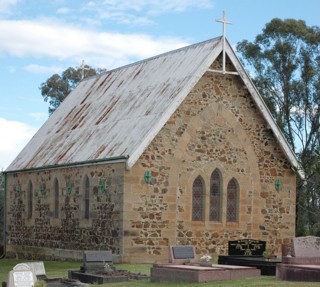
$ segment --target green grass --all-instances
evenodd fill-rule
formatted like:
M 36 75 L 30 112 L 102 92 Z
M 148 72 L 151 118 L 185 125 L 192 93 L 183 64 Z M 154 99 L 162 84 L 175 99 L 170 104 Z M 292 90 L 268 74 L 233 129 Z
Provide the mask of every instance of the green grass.
M 314 287 L 319 286 L 319 282 L 310 283 L 300 282 L 296 282 L 278 281 L 274 276 L 260 276 L 262 277 L 249 278 L 227 281 L 215 281 L 207 283 L 151 283 L 150 280 L 142 280 L 130 282 L 114 283 L 99 285 L 90 285 L 93 287 L 128 287 L 149 286 L 151 285 L 157 287 L 193 287 L 197 286 L 214 287 L 268 287 L 272 286 L 276 287 Z M 44 261 L 47 278 L 54 278 L 67 277 L 67 273 L 68 269 L 79 269 L 82 264 L 81 262 L 72 262 Z M 16 264 L 27 261 L 8 259 L 0 259 L 0 281 L 8 281 L 8 274 Z M 116 269 L 128 270 L 134 272 L 138 272 L 149 275 L 151 264 L 117 264 Z

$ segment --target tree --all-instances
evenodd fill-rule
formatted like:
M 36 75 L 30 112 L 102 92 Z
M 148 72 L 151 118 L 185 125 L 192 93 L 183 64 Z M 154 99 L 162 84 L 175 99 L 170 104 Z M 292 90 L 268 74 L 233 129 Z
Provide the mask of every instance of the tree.
M 2 254 L 4 250 L 3 248 L 5 243 L 4 240 L 4 224 L 5 226 L 4 219 L 5 204 L 4 191 L 4 175 L 2 171 L 0 171 L 0 259 L 3 254 Z
M 61 75 L 55 74 L 50 77 L 47 81 L 41 84 L 40 89 L 45 102 L 49 102 L 49 108 L 48 110 L 50 115 L 56 110 L 61 103 L 68 95 L 78 84 L 82 79 L 88 77 L 96 75 L 101 73 L 105 71 L 104 69 L 95 69 L 87 65 L 83 65 L 85 66 L 74 68 L 70 67 L 64 71 L 63 71 Z
M 254 42 L 242 41 L 236 47 L 244 62 L 253 74 L 256 86 L 266 102 L 277 123 L 283 132 L 292 149 L 299 159 L 306 176 L 305 181 L 298 181 L 297 190 L 297 234 L 315 233 L 314 226 L 320 226 L 320 180 L 315 180 L 319 175 L 314 167 L 319 164 L 319 158 L 315 156 L 315 151 L 319 148 L 320 110 L 320 32 L 319 27 L 308 27 L 304 21 L 291 19 L 282 20 L 275 18 L 265 26 L 262 33 L 256 36 Z

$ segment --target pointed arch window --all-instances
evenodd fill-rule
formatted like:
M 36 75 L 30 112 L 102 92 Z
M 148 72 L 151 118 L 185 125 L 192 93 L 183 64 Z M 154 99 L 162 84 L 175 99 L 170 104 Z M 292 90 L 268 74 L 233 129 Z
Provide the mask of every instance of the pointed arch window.
M 227 222 L 237 222 L 238 218 L 238 207 L 239 189 L 238 182 L 234 178 L 229 181 L 227 188 Z
M 192 190 L 192 220 L 195 221 L 200 221 L 204 220 L 204 184 L 203 180 L 200 175 L 194 180 Z
M 84 183 L 84 217 L 85 219 L 89 219 L 90 201 L 90 184 L 88 176 L 85 176 Z
M 27 204 L 28 210 L 27 208 L 27 213 L 28 219 L 31 219 L 33 215 L 33 185 L 31 180 L 30 179 L 28 186 Z
M 54 218 L 59 218 L 59 181 L 56 179 L 55 178 L 54 185 Z
M 222 178 L 221 173 L 217 169 L 211 174 L 210 183 L 210 209 L 209 220 L 212 221 L 221 221 L 221 207 L 222 203 L 221 198 Z

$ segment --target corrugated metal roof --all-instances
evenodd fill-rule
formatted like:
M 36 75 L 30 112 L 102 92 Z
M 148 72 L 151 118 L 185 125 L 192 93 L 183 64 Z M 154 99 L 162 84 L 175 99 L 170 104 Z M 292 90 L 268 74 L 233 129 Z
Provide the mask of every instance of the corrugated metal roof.
M 222 38 L 220 37 L 169 52 L 143 61 L 112 70 L 102 75 L 83 80 L 70 94 L 30 141 L 5 172 L 37 168 L 106 160 L 122 157 L 126 159 L 127 167 L 131 168 L 146 148 L 195 85 L 222 51 Z M 231 46 L 227 40 L 226 53 L 247 87 L 253 99 L 272 130 L 286 156 L 294 167 L 299 167 L 296 157 L 271 115 L 258 92 L 234 52 Z
M 128 157 L 127 167 L 132 167 L 140 155 L 201 77 L 221 51 L 221 41 L 220 37 L 170 52 L 142 61 L 110 71 L 104 74 L 84 80 L 77 86 L 35 135 L 8 168 L 7 172 L 17 170 L 37 168 L 46 166 L 63 165 L 122 156 Z

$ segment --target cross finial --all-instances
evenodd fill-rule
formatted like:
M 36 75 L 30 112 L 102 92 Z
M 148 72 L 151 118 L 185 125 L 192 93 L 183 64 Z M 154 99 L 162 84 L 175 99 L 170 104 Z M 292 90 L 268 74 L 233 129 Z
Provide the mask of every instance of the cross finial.
M 216 19 L 216 22 L 219 22 L 223 24 L 223 36 L 225 39 L 226 35 L 226 24 L 232 24 L 232 22 L 226 20 L 226 14 L 224 10 L 223 12 L 223 18 L 221 19 Z
M 81 80 L 84 79 L 84 71 L 87 70 L 91 70 L 87 67 L 85 67 L 84 59 L 83 61 L 82 59 L 82 63 L 80 67 L 81 73 Z
M 223 43 L 222 52 L 223 56 L 222 73 L 225 74 L 226 72 L 226 54 L 225 50 L 226 42 L 226 24 L 232 24 L 232 22 L 226 20 L 226 14 L 224 10 L 223 13 L 223 19 L 216 19 L 217 22 L 221 22 L 223 25 Z

